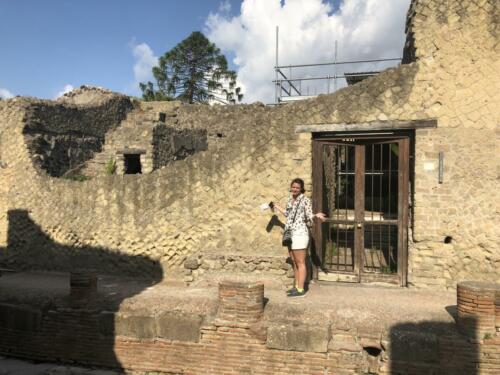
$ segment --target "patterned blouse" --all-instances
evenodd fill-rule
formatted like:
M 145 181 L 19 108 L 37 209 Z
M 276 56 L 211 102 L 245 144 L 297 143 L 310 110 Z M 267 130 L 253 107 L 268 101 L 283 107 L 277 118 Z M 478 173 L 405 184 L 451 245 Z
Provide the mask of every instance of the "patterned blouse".
M 285 225 L 285 229 L 291 229 L 293 235 L 309 235 L 308 223 L 311 224 L 314 216 L 312 211 L 312 207 L 311 200 L 307 197 L 302 194 L 300 194 L 294 202 L 292 196 L 289 197 L 286 205 L 285 214 L 287 221 Z M 296 211 L 295 221 L 292 223 L 294 216 Z

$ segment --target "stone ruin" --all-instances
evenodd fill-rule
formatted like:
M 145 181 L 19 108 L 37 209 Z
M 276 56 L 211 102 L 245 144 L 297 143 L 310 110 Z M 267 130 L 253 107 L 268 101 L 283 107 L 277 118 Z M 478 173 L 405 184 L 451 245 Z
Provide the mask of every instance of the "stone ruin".
M 24 229 L 34 222 L 50 238 L 68 246 L 97 246 L 128 255 L 146 255 L 189 283 L 213 272 L 264 274 L 286 282 L 291 273 L 279 244 L 281 223 L 257 208 L 270 200 L 285 201 L 288 182 L 294 176 L 305 177 L 307 190 L 314 192 L 311 142 L 325 134 L 348 132 L 385 132 L 400 128 L 410 133 L 409 203 L 404 285 L 435 288 L 452 288 L 463 279 L 498 280 L 500 262 L 494 202 L 498 201 L 495 172 L 497 161 L 493 154 L 498 123 L 498 8 L 492 1 L 467 2 L 465 6 L 424 1 L 411 3 L 408 20 L 404 64 L 332 94 L 276 108 L 266 107 L 260 104 L 210 107 L 169 102 L 138 102 L 103 89 L 80 88 L 56 101 L 17 97 L 0 103 L 0 155 L 2 186 L 0 190 L 0 247 L 10 250 L 0 252 L 0 263 L 7 268 L 67 269 L 72 255 L 66 254 L 51 263 L 42 252 L 33 253 L 29 266 L 21 254 L 29 253 L 36 240 Z M 111 264 L 106 270 L 126 273 L 136 266 Z M 9 221 L 20 210 L 29 214 Z
M 223 374 L 227 373 L 278 374 L 439 374 L 484 375 L 497 374 L 499 366 L 500 286 L 489 283 L 467 282 L 458 284 L 456 323 L 445 313 L 434 311 L 433 320 L 427 320 L 429 311 L 411 305 L 411 301 L 420 300 L 428 293 L 423 290 L 409 295 L 393 290 L 384 290 L 382 296 L 398 296 L 406 305 L 398 305 L 398 311 L 389 314 L 388 304 L 378 302 L 377 318 L 367 321 L 351 303 L 348 309 L 330 307 L 322 303 L 321 309 L 314 309 L 306 303 L 283 303 L 275 293 L 266 290 L 262 282 L 222 281 L 217 288 L 207 288 L 201 292 L 195 288 L 184 290 L 184 297 L 163 288 L 155 301 L 155 294 L 147 291 L 122 302 L 118 310 L 111 296 L 103 307 L 103 291 L 98 292 L 95 278 L 79 273 L 70 275 L 68 295 L 55 290 L 41 300 L 19 295 L 13 303 L 0 302 L 0 353 L 45 361 L 49 360 L 115 368 L 109 375 L 180 374 Z M 370 290 L 338 288 L 335 292 L 337 298 L 343 298 L 348 294 L 369 298 Z M 93 374 L 90 369 L 58 366 L 58 374 Z M 116 293 L 130 287 L 122 282 L 111 289 Z M 20 288 L 13 288 L 3 298 L 10 298 Z M 111 281 L 100 278 L 100 283 L 107 284 Z M 420 314 L 410 314 L 415 309 L 420 310 Z
M 162 112 L 151 110 L 139 102 L 133 103 L 128 97 L 97 87 L 83 86 L 64 95 L 55 102 L 39 102 L 31 107 L 24 130 L 26 143 L 35 165 L 52 177 L 97 177 L 106 174 L 150 173 L 154 170 L 162 167 L 173 161 L 182 159 L 198 151 L 206 150 L 207 144 L 206 129 L 182 129 L 176 126 L 176 104 L 164 109 L 169 112 Z
M 258 325 L 243 327 L 209 321 L 189 340 L 207 339 L 202 346 L 180 344 L 175 336 L 158 339 L 154 330 L 143 331 L 143 320 L 155 327 L 156 317 L 135 315 L 121 327 L 123 335 L 115 338 L 109 324 L 117 310 L 103 314 L 64 308 L 57 310 L 19 307 L 6 300 L 0 319 L 4 352 L 16 342 L 18 353 L 29 353 L 23 343 L 30 342 L 43 325 L 50 334 L 59 320 L 49 318 L 62 313 L 69 325 L 74 314 L 88 314 L 91 327 L 122 355 L 122 364 L 147 363 L 149 352 L 154 350 L 156 363 L 164 363 L 166 346 L 185 359 L 195 350 L 225 348 L 232 339 L 256 349 L 264 357 L 298 371 L 300 364 L 290 360 L 302 349 L 301 360 L 312 371 L 342 371 L 355 374 L 360 368 L 352 359 L 386 352 L 402 359 L 400 364 L 378 369 L 379 373 L 443 373 L 492 374 L 498 372 L 498 284 L 500 280 L 500 254 L 496 204 L 499 200 L 496 151 L 500 101 L 499 8 L 497 0 L 442 1 L 412 1 L 408 15 L 403 64 L 330 95 L 273 108 L 259 104 L 213 107 L 166 102 L 138 103 L 122 95 L 103 90 L 84 87 L 56 101 L 17 97 L 0 103 L 0 268 L 15 270 L 69 271 L 149 277 L 149 282 L 173 281 L 194 286 L 212 285 L 222 278 L 234 276 L 290 284 L 292 275 L 279 241 L 283 222 L 258 208 L 263 202 L 286 200 L 290 178 L 304 176 L 308 192 L 316 193 L 320 187 L 312 178 L 317 168 L 313 153 L 316 139 L 334 134 L 363 134 L 399 132 L 410 134 L 407 221 L 404 286 L 453 291 L 459 284 L 457 317 L 460 333 L 447 324 L 445 336 L 435 333 L 433 324 L 413 326 L 419 354 L 409 351 L 394 355 L 407 336 L 394 334 L 382 343 L 383 332 L 358 335 L 358 328 L 331 321 L 321 333 L 323 349 L 267 347 Z M 191 369 L 167 362 L 163 370 L 182 373 Z M 317 334 L 315 324 L 304 328 L 307 337 Z M 145 357 L 126 358 L 132 347 Z M 253 364 L 240 362 L 241 370 L 249 372 Z M 57 358 L 58 353 L 40 353 L 41 357 Z M 285 332 L 295 323 L 283 322 Z M 461 284 L 465 280 L 474 280 L 480 284 Z M 469 365 L 451 369 L 453 363 Z M 79 356 L 68 352 L 68 361 Z M 368 349 L 357 345 L 363 339 Z M 95 362 L 112 364 L 96 357 Z M 391 342 L 400 343 L 387 350 Z

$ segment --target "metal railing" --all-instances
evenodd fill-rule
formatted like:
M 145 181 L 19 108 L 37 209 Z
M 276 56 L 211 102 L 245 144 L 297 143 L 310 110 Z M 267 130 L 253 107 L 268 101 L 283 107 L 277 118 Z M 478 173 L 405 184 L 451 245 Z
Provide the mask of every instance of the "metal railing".
M 337 74 L 337 67 L 341 65 L 374 64 L 396 61 L 401 61 L 401 58 L 371 59 L 367 60 L 337 61 L 337 41 L 335 41 L 335 46 L 334 61 L 324 63 L 285 65 L 279 65 L 278 60 L 278 56 L 279 46 L 278 41 L 279 29 L 277 25 L 276 30 L 276 64 L 274 68 L 275 72 L 275 79 L 272 81 L 275 85 L 275 105 L 290 101 L 306 99 L 315 96 L 320 93 L 330 93 L 338 90 L 338 80 L 346 80 L 352 77 L 364 77 L 373 76 L 380 71 L 344 73 Z M 301 68 L 317 68 L 320 67 L 333 67 L 333 75 L 323 75 L 317 76 L 293 77 L 293 70 Z M 308 81 L 326 81 L 326 89 L 318 93 L 315 86 L 315 92 L 311 95 L 308 87 L 303 90 L 302 83 Z M 284 72 L 288 69 L 288 75 Z M 333 91 L 331 86 L 333 81 Z

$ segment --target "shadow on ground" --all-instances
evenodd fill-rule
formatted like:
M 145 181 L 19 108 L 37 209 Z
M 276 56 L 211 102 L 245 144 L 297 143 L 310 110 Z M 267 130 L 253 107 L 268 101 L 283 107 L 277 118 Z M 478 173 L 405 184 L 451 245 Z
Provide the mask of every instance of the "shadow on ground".
M 479 363 L 479 346 L 471 343 L 466 337 L 458 332 L 456 324 L 432 321 L 425 321 L 420 323 L 406 323 L 393 326 L 390 331 L 386 350 L 390 360 L 390 374 L 396 375 L 417 374 L 443 374 L 466 375 L 475 375 L 480 373 L 478 369 Z
M 161 281 L 163 277 L 163 272 L 158 262 L 145 256 L 131 256 L 120 253 L 118 249 L 84 246 L 70 246 L 54 242 L 30 217 L 27 210 L 10 210 L 8 214 L 9 225 L 8 232 L 8 246 L 0 249 L 0 268 L 9 269 L 15 271 L 6 273 L 0 279 L 0 354 L 15 357 L 49 361 L 82 363 L 122 369 L 120 362 L 115 355 L 115 316 L 122 301 L 142 292 L 146 288 Z M 116 293 L 108 294 L 101 288 L 95 293 L 82 299 L 80 294 L 77 300 L 69 294 L 69 273 L 77 273 L 81 275 L 99 275 L 98 280 L 134 279 Z M 53 285 L 26 285 L 30 281 L 22 279 L 22 274 L 14 272 L 19 270 L 58 271 L 52 279 Z M 34 295 L 26 295 L 23 287 L 32 291 L 40 290 Z M 37 284 L 36 274 L 31 282 Z

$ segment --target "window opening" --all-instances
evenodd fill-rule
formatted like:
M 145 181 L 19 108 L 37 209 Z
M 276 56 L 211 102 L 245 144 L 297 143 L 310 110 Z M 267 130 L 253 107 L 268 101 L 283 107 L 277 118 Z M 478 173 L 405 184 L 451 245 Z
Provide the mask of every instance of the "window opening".
M 142 173 L 141 163 L 140 158 L 140 154 L 124 154 L 124 173 L 127 174 L 138 174 Z

